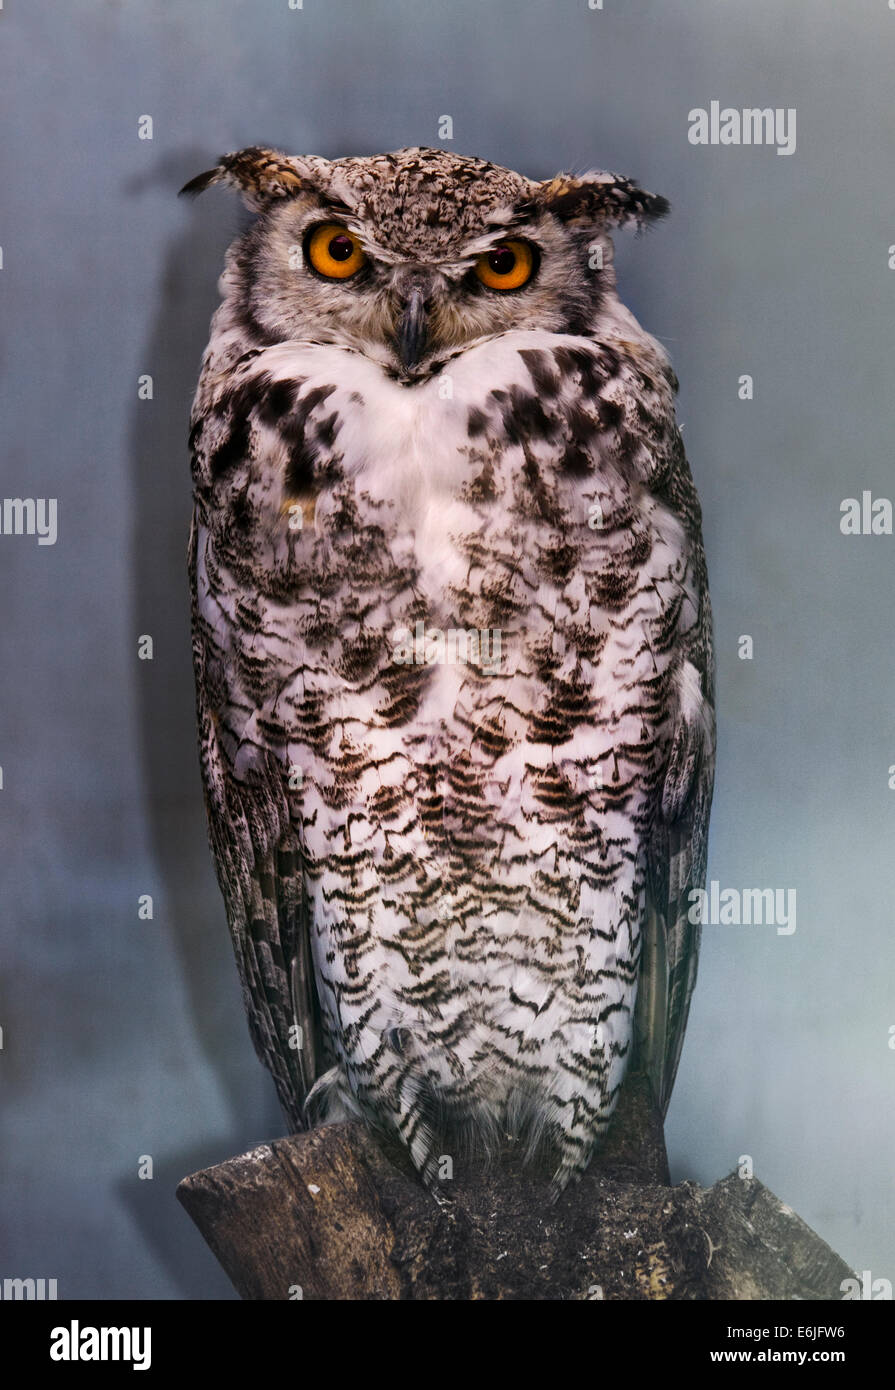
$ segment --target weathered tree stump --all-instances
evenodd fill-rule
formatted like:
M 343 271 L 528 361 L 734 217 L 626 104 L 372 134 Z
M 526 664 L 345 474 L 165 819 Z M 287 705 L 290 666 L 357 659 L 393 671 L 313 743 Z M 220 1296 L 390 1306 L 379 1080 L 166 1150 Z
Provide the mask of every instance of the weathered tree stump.
M 524 1167 L 512 1147 L 488 1170 L 471 1166 L 443 1185 L 441 1201 L 424 1190 L 402 1153 L 386 1148 L 359 1123 L 326 1126 L 266 1145 L 183 1179 L 176 1192 L 243 1299 L 473 1300 L 702 1299 L 839 1299 L 841 1282 L 853 1272 L 817 1235 L 755 1179 L 743 1180 L 734 1175 L 706 1190 L 689 1183 L 670 1187 L 662 1127 L 645 1077 L 630 1077 L 604 1148 L 582 1179 L 550 1205 L 549 1173 Z

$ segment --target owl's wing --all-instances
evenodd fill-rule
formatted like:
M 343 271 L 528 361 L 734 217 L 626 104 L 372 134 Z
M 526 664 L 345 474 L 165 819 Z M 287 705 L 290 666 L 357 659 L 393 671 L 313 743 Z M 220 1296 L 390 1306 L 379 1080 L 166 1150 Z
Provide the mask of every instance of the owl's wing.
M 251 1036 L 258 1056 L 272 1074 L 284 1115 L 293 1131 L 308 1127 L 302 1106 L 316 1075 L 320 1057 L 318 1013 L 310 948 L 308 916 L 303 896 L 300 848 L 290 822 L 283 786 L 283 770 L 272 756 L 251 782 L 235 780 L 217 738 L 218 711 L 207 665 L 209 634 L 198 608 L 198 527 L 194 514 L 189 547 L 189 569 L 193 611 L 193 646 L 201 762 L 211 847 L 224 899 Z
M 692 993 L 695 985 L 701 929 L 689 920 L 692 890 L 704 886 L 709 821 L 714 775 L 714 726 L 710 623 L 707 593 L 703 591 L 702 654 L 692 653 L 684 664 L 692 687 L 697 683 L 704 693 L 700 700 L 678 709 L 670 757 L 666 768 L 662 803 L 648 851 L 647 900 L 643 929 L 641 966 L 635 1024 L 638 1056 L 649 1075 L 663 1116 L 667 1110 L 679 1062 Z

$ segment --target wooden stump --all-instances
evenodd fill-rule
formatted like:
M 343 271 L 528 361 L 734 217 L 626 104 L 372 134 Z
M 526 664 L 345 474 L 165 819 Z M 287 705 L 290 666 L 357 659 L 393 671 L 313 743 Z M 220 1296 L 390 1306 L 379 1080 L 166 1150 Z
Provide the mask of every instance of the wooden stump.
M 184 1179 L 176 1192 L 243 1299 L 477 1300 L 700 1299 L 840 1299 L 840 1282 L 854 1274 L 830 1248 L 757 1180 L 732 1176 L 706 1190 L 689 1183 L 670 1187 L 662 1127 L 645 1077 L 630 1077 L 605 1146 L 582 1180 L 550 1205 L 549 1173 L 529 1170 L 511 1148 L 492 1169 L 465 1168 L 441 1186 L 439 1200 L 423 1189 L 402 1152 L 386 1149 L 359 1123 L 326 1126 L 265 1145 Z

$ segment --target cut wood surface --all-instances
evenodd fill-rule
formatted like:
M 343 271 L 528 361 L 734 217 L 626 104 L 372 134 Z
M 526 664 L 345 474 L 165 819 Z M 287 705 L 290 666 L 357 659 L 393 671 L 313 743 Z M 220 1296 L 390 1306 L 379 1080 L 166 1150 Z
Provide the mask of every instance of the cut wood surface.
M 527 1169 L 511 1147 L 490 1167 L 455 1165 L 454 1178 L 441 1184 L 437 1198 L 424 1189 L 402 1153 L 386 1147 L 358 1123 L 330 1125 L 276 1141 L 183 1179 L 176 1194 L 244 1299 L 377 1300 L 841 1299 L 840 1284 L 854 1273 L 815 1233 L 757 1180 L 732 1176 L 705 1190 L 689 1182 L 670 1187 L 662 1127 L 644 1077 L 630 1077 L 604 1148 L 582 1179 L 551 1205 L 549 1171 Z

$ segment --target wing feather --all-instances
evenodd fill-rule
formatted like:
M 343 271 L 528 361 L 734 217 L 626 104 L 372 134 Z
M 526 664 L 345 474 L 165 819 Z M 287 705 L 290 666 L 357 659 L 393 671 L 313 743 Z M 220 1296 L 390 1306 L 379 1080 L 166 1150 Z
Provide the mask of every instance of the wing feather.
M 692 890 L 704 887 L 709 823 L 714 777 L 714 726 L 710 626 L 707 593 L 704 589 L 700 647 L 703 659 L 697 669 L 703 689 L 696 719 L 680 713 L 666 771 L 662 804 L 648 848 L 647 895 L 635 1029 L 639 1059 L 649 1074 L 663 1115 L 667 1111 L 678 1067 L 697 970 L 701 928 L 689 920 Z
M 303 890 L 301 849 L 290 825 L 280 766 L 271 757 L 251 783 L 233 779 L 216 735 L 216 714 L 207 669 L 207 636 L 197 601 L 197 521 L 194 515 L 189 547 L 189 569 L 193 606 L 193 647 L 201 760 L 210 842 L 225 905 L 250 1032 L 258 1057 L 271 1072 L 284 1115 L 292 1131 L 307 1128 L 303 1102 L 316 1077 L 320 1055 L 318 1010 L 310 955 L 309 916 Z

